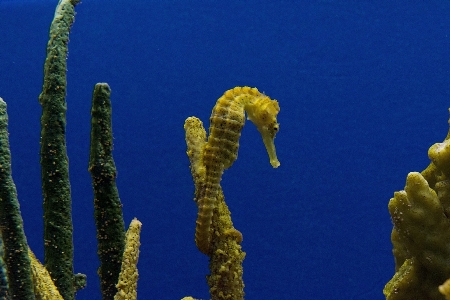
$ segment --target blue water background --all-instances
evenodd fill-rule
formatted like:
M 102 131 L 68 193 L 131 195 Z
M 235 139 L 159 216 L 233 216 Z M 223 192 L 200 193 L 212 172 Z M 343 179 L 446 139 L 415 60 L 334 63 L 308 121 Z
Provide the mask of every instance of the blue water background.
M 140 299 L 179 299 L 188 295 L 208 300 L 208 288 L 204 277 L 208 272 L 208 259 L 195 248 L 194 235 L 197 208 L 192 199 L 194 190 L 186 154 L 183 125 L 185 118 L 194 115 L 202 119 L 206 126 L 212 107 L 223 92 L 235 86 L 253 85 L 280 102 L 280 131 L 275 141 L 281 166 L 276 170 L 271 167 L 258 132 L 250 122 L 243 129 L 238 161 L 224 173 L 222 184 L 235 226 L 244 236 L 242 247 L 247 254 L 244 264 L 245 299 L 384 299 L 382 289 L 394 272 L 390 235 L 392 225 L 386 206 L 394 191 L 403 189 L 408 171 L 420 171 L 428 165 L 427 148 L 446 137 L 450 89 L 450 1 L 213 1 L 85 0 L 75 8 L 78 14 L 70 36 L 68 63 L 67 116 L 67 141 L 72 192 L 75 254 L 74 271 L 88 274 L 88 286 L 77 294 L 77 299 L 100 299 L 91 180 L 88 171 L 91 96 L 95 82 L 108 82 L 112 88 L 114 152 L 118 173 L 117 182 L 127 225 L 135 216 L 143 222 L 139 266 L 138 294 Z M 41 109 L 38 100 L 43 81 L 43 66 L 49 27 L 57 1 L 0 1 L 0 95 L 8 104 L 13 175 L 17 188 L 29 244 L 39 258 L 43 261 L 42 218 L 39 154 L 40 117 Z

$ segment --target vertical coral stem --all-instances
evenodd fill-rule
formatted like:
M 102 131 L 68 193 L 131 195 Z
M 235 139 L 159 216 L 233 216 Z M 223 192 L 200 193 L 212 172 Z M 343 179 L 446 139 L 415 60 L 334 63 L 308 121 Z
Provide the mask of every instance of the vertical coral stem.
M 9 292 L 13 299 L 35 299 L 34 295 L 32 282 L 30 260 L 28 256 L 28 248 L 26 239 L 23 228 L 23 222 L 17 197 L 16 188 L 11 176 L 11 159 L 7 127 L 8 123 L 8 118 L 6 110 L 6 104 L 0 97 L 0 227 L 4 245 L 4 258 L 6 263 L 9 286 Z
M 44 240 L 45 264 L 63 298 L 67 300 L 74 299 L 73 256 L 71 201 L 68 167 L 68 160 L 66 152 L 65 132 L 66 120 L 66 62 L 70 28 L 74 20 L 74 7 L 79 1 L 60 0 L 56 8 L 54 18 L 51 24 L 47 49 L 47 55 L 44 67 L 44 79 L 43 90 L 39 97 L 39 101 L 42 106 L 41 127 L 41 164 L 44 217 Z
M 101 264 L 98 272 L 100 277 L 103 299 L 113 299 L 117 291 L 116 284 L 118 280 L 121 267 L 121 262 L 125 244 L 125 235 L 121 204 L 115 181 L 117 173 L 112 155 L 113 141 L 112 132 L 110 90 L 109 86 L 105 83 L 100 83 L 95 85 L 93 96 L 91 113 L 92 117 L 91 122 L 91 136 L 89 170 L 93 179 L 94 199 L 94 213 L 97 230 L 98 248 L 98 253 Z

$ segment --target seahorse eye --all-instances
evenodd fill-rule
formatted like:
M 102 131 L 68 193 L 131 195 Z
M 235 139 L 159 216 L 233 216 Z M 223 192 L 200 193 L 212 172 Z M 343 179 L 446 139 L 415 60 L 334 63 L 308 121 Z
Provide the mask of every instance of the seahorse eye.
M 278 123 L 274 125 L 273 129 L 276 133 L 279 129 L 279 124 Z

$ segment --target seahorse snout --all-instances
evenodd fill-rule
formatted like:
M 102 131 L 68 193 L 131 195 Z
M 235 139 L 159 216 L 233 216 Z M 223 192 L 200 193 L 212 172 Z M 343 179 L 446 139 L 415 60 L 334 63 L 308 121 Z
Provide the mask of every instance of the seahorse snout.
M 279 128 L 279 124 L 276 124 L 270 128 L 265 126 L 261 127 L 258 127 L 268 154 L 269 156 L 270 162 L 274 169 L 280 166 L 280 163 L 278 159 L 276 154 L 276 150 L 274 142 L 275 135 Z

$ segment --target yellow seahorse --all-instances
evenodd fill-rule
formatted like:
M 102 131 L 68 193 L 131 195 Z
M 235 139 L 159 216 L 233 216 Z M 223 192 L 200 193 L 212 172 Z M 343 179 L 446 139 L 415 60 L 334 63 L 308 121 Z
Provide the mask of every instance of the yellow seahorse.
M 205 254 L 209 254 L 210 244 L 210 225 L 223 171 L 230 167 L 237 158 L 240 134 L 245 122 L 245 111 L 249 120 L 255 124 L 261 135 L 273 167 L 277 168 L 280 164 L 277 158 L 274 142 L 275 136 L 279 129 L 276 117 L 280 110 L 278 102 L 259 92 L 256 88 L 244 87 L 237 87 L 227 91 L 218 100 L 211 114 L 208 141 L 204 144 L 201 159 L 201 165 L 203 169 L 198 171 L 202 174 L 202 189 L 197 197 L 198 213 L 196 224 L 196 243 L 199 250 Z

